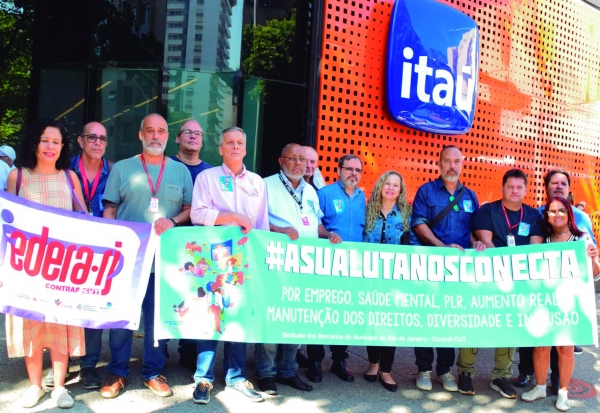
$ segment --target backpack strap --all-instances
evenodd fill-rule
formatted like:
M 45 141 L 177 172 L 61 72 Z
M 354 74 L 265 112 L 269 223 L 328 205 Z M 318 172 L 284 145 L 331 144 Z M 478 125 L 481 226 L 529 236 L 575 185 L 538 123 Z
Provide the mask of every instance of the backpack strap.
M 22 176 L 22 171 L 21 167 L 18 167 L 17 169 L 18 173 L 17 171 L 16 191 L 15 195 L 19 196 L 20 186 L 21 188 Z
M 461 186 L 457 194 L 454 198 L 454 200 L 449 203 L 444 210 L 440 212 L 437 216 L 435 216 L 429 224 L 429 227 L 432 229 L 438 225 L 441 221 L 453 208 L 462 198 L 464 194 L 464 186 Z

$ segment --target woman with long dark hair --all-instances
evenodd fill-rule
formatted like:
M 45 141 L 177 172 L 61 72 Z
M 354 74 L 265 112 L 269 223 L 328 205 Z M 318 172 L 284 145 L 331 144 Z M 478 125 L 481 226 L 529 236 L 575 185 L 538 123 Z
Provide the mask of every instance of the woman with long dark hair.
M 387 244 L 400 244 L 403 235 L 410 230 L 411 208 L 406 199 L 406 190 L 403 178 L 398 172 L 390 170 L 379 177 L 374 187 L 366 208 L 366 214 L 365 227 L 363 235 L 363 242 Z M 379 380 L 385 389 L 393 392 L 397 390 L 397 385 L 391 375 L 392 364 L 394 359 L 395 347 L 379 346 L 366 346 L 370 365 L 364 376 L 365 380 L 372 382 L 376 381 L 379 375 Z
M 570 242 L 585 239 L 590 236 L 577 228 L 569 201 L 561 197 L 551 197 L 545 206 L 543 227 L 545 234 L 545 242 Z M 556 404 L 557 409 L 564 412 L 570 409 L 568 401 L 568 387 L 574 367 L 574 348 L 572 344 L 568 346 L 557 346 L 560 387 Z M 533 354 L 533 360 L 537 386 L 522 395 L 522 400 L 529 402 L 546 397 L 546 377 L 550 361 L 551 347 L 535 347 Z M 587 254 L 592 260 L 594 279 L 600 279 L 600 264 L 597 247 L 590 241 L 587 246 Z
M 69 144 L 66 132 L 59 121 L 49 118 L 43 118 L 36 121 L 28 128 L 19 148 L 19 155 L 16 162 L 18 167 L 9 174 L 7 185 L 7 191 L 32 201 L 61 209 L 86 211 L 82 203 L 83 198 L 80 183 L 73 171 L 68 170 L 70 160 L 68 148 Z M 54 375 L 54 389 L 51 396 L 60 408 L 70 408 L 75 403 L 64 386 L 69 356 L 81 356 L 85 354 L 84 328 L 31 320 L 15 316 L 6 315 L 6 332 L 8 357 L 24 357 L 31 386 L 22 398 L 22 407 L 34 407 L 45 394 L 41 386 L 43 350 L 48 349 L 50 353 Z

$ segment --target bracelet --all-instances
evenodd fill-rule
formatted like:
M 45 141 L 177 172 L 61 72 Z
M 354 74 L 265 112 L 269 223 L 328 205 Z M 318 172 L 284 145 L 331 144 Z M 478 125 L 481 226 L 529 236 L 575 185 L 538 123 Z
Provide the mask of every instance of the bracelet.
M 336 233 L 332 231 L 331 230 L 328 234 L 327 238 L 329 239 L 331 236 L 331 234 L 335 234 Z
M 177 227 L 178 226 L 178 222 L 173 218 L 169 218 L 169 220 L 173 223 L 174 227 Z

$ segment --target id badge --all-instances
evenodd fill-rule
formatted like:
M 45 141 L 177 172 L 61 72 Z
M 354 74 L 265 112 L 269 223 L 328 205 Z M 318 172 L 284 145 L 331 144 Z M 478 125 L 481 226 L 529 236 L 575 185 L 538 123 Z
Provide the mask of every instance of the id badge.
M 220 183 L 221 189 L 222 191 L 231 192 L 233 191 L 233 184 L 232 177 L 230 176 L 221 176 L 220 179 Z
M 149 212 L 153 213 L 157 213 L 158 211 L 159 200 L 155 197 L 151 197 L 150 199 L 149 206 Z
M 472 205 L 472 201 L 470 200 L 463 200 L 463 207 L 464 211 L 468 213 L 472 213 L 473 211 Z
M 515 239 L 514 235 L 510 234 L 511 235 L 507 235 L 507 246 L 511 247 L 516 246 Z
M 301 220 L 302 218 L 302 222 L 304 226 L 310 226 L 310 222 L 308 216 L 304 215 L 302 215 Z
M 518 230 L 518 235 L 521 236 L 529 236 L 530 228 L 530 224 L 525 223 L 521 222 L 519 225 Z

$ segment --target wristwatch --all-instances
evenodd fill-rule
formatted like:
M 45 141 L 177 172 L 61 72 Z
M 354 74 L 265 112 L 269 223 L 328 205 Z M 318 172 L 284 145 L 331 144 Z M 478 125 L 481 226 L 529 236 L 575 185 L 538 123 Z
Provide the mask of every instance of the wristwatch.
M 174 227 L 177 227 L 178 226 L 178 222 L 174 219 L 176 218 L 169 218 L 169 220 L 173 223 Z

